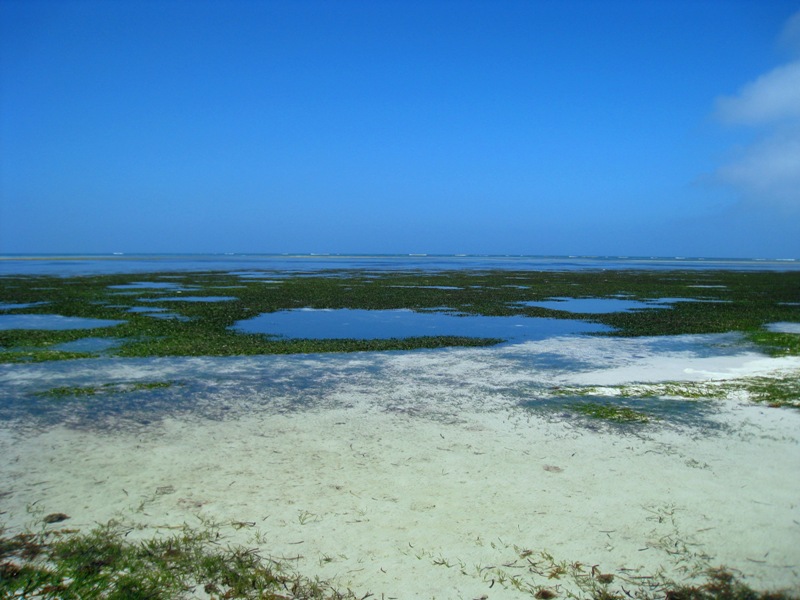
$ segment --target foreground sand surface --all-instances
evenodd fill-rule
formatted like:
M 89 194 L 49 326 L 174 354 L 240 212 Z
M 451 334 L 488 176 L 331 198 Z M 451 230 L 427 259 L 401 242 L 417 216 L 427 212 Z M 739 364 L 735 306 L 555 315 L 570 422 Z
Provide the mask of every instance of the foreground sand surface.
M 130 539 L 213 521 L 221 524 L 225 542 L 247 544 L 305 574 L 333 580 L 339 587 L 390 598 L 531 598 L 517 584 L 545 586 L 560 593 L 574 588 L 571 579 L 552 570 L 562 561 L 613 575 L 629 589 L 661 573 L 681 582 L 709 566 L 726 565 L 756 588 L 800 588 L 800 411 L 749 404 L 741 398 L 700 400 L 710 408 L 698 418 L 623 426 L 592 422 L 556 411 L 531 408 L 552 386 L 719 380 L 758 374 L 798 373 L 800 358 L 769 359 L 751 350 L 712 352 L 690 345 L 661 344 L 656 340 L 617 340 L 575 337 L 487 349 L 461 349 L 406 353 L 227 359 L 170 359 L 143 361 L 75 361 L 71 367 L 6 366 L 1 382 L 16 394 L 94 377 L 103 382 L 195 378 L 214 383 L 191 390 L 195 409 L 153 412 L 148 419 L 128 419 L 125 414 L 48 422 L 18 415 L 4 422 L 0 431 L 0 518 L 12 532 L 34 525 L 41 515 L 59 511 L 71 516 L 65 525 L 86 529 L 114 518 L 136 527 Z

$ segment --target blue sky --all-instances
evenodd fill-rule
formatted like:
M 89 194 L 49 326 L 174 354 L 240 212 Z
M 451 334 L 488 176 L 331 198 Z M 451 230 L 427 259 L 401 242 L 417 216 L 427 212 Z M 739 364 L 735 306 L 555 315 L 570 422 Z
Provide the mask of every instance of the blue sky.
M 777 0 L 439 1 L 435 0 L 151 1 L 0 0 L 0 253 L 165 252 L 276 252 L 556 254 L 769 257 L 800 257 L 800 2 Z

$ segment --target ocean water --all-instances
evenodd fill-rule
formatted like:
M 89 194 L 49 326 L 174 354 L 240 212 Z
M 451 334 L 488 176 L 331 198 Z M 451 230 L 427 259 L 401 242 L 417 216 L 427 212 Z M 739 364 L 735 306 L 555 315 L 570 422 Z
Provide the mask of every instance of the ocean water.
M 111 254 L 104 255 L 0 255 L 0 276 L 26 274 L 71 276 L 92 274 L 135 273 L 162 271 L 196 271 L 209 270 L 232 271 L 265 270 L 280 272 L 303 273 L 328 270 L 353 269 L 369 271 L 416 270 L 440 271 L 447 270 L 522 270 L 547 271 L 640 269 L 655 270 L 683 270 L 702 269 L 800 271 L 800 258 L 756 258 L 750 259 L 728 258 L 638 257 L 601 256 L 511 256 L 489 255 L 344 255 L 340 254 L 320 255 L 288 254 Z

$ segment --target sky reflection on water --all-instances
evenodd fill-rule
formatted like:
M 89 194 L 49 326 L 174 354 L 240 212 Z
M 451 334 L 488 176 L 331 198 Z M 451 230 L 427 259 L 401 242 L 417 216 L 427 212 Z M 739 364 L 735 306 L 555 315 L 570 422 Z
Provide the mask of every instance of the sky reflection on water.
M 461 336 L 479 338 L 499 338 L 512 341 L 540 340 L 560 335 L 610 331 L 607 326 L 583 321 L 515 316 L 508 317 L 472 315 L 448 312 L 417 312 L 407 309 L 384 310 L 340 309 L 332 310 L 298 309 L 262 314 L 253 318 L 237 322 L 232 328 L 247 333 L 260 333 L 288 338 L 307 339 L 382 339 L 433 336 Z

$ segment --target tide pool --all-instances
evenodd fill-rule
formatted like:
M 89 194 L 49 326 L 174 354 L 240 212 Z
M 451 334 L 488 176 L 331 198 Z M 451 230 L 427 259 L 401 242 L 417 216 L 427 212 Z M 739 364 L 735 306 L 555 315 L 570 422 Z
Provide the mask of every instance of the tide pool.
M 331 310 L 308 308 L 267 313 L 235 323 L 233 329 L 237 331 L 298 339 L 384 339 L 435 336 L 456 336 L 482 338 L 499 338 L 510 341 L 539 340 L 561 335 L 612 331 L 608 326 L 583 321 L 515 316 L 487 316 L 448 312 L 417 312 L 407 309 L 382 310 L 340 309 Z
M 0 315 L 0 330 L 24 329 L 41 330 L 56 330 L 89 329 L 115 326 L 125 322 L 118 320 L 72 317 L 57 315 L 27 314 L 13 314 L 11 315 Z

